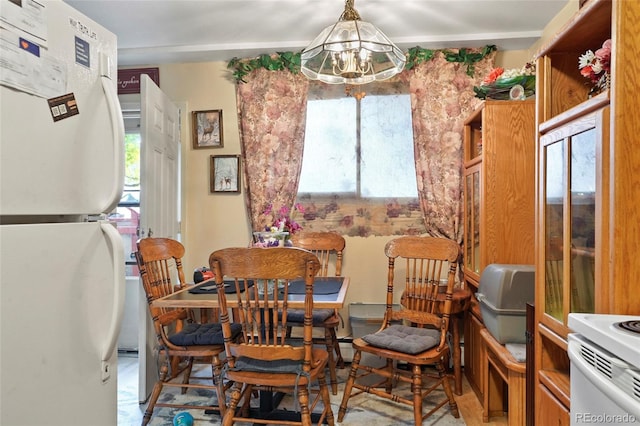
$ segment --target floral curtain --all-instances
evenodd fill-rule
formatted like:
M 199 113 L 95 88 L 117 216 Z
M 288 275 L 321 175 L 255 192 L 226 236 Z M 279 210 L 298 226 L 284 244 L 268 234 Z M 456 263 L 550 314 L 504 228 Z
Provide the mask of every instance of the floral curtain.
M 463 147 L 463 122 L 479 104 L 480 100 L 475 97 L 473 87 L 479 85 L 483 76 L 487 75 L 494 66 L 495 52 L 491 53 L 476 63 L 474 77 L 467 75 L 467 65 L 459 62 L 448 62 L 442 52 L 436 52 L 432 59 L 419 65 L 405 73 L 409 81 L 412 105 L 414 144 L 419 201 L 428 235 L 449 238 L 462 243 L 464 227 L 462 221 L 463 201 L 462 197 Z
M 245 83 L 237 83 L 237 107 L 242 155 L 242 165 L 245 178 L 243 182 L 245 199 L 252 230 L 257 231 L 271 225 L 271 218 L 263 214 L 270 204 L 277 210 L 284 206 L 288 208 L 292 207 L 296 196 L 302 162 L 308 85 L 308 79 L 301 74 L 294 74 L 286 70 L 278 71 L 270 71 L 263 69 L 256 69 L 244 77 Z
M 473 90 L 495 65 L 495 50 L 470 66 L 475 66 L 474 78 L 468 75 L 468 63 L 449 61 L 443 52 L 434 52 L 433 57 L 404 72 L 393 80 L 408 83 L 411 96 L 415 155 L 419 201 L 418 205 L 409 200 L 385 200 L 379 205 L 345 203 L 337 196 L 321 200 L 298 199 L 305 209 L 304 216 L 298 219 L 305 229 L 323 230 L 332 229 L 346 235 L 360 236 L 379 235 L 421 234 L 425 225 L 428 235 L 446 237 L 461 242 L 463 233 L 462 212 L 463 123 L 466 118 L 480 103 Z M 288 70 L 271 71 L 264 68 L 257 68 L 244 75 L 237 86 L 237 104 L 243 160 L 245 199 L 253 230 L 263 230 L 273 219 L 262 214 L 269 205 L 278 210 L 283 206 L 291 208 L 295 201 L 302 162 L 307 101 L 309 82 L 301 73 L 293 73 Z

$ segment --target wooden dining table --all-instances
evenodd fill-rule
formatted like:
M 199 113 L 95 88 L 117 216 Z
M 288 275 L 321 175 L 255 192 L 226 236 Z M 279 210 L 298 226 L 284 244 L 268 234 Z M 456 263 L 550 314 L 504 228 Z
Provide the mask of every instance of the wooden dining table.
M 218 308 L 218 300 L 214 280 L 208 280 L 193 286 L 189 286 L 170 295 L 154 300 L 151 305 L 152 307 L 167 308 L 188 308 L 195 309 Z M 343 309 L 346 296 L 350 281 L 348 277 L 316 277 L 314 285 L 313 305 L 315 309 L 324 309 L 328 308 Z M 293 294 L 289 293 L 287 300 L 289 309 L 305 309 L 304 301 L 305 293 L 297 293 Z M 334 293 L 328 293 L 322 292 L 322 286 L 323 282 L 336 281 L 340 282 L 339 290 Z M 238 306 L 235 293 L 227 293 L 227 304 L 229 308 L 235 308 Z M 207 286 L 211 286 L 211 292 L 203 291 L 195 293 L 194 288 L 202 289 Z M 317 293 L 314 289 L 318 289 Z
M 165 297 L 157 299 L 151 303 L 151 307 L 168 308 L 215 309 L 219 307 L 216 286 L 214 280 L 208 280 L 194 286 L 190 286 Z M 343 309 L 350 281 L 349 277 L 315 277 L 313 303 L 315 309 Z M 281 415 L 283 420 L 290 420 L 291 412 L 287 411 L 276 410 L 282 395 L 275 395 L 270 392 L 260 392 L 260 404 L 259 415 L 272 417 Z M 304 299 L 306 294 L 297 292 L 288 294 L 287 302 L 289 309 L 305 309 Z M 227 306 L 232 309 L 239 307 L 235 292 L 228 292 L 227 297 Z M 338 291 L 328 293 L 323 287 L 323 283 Z

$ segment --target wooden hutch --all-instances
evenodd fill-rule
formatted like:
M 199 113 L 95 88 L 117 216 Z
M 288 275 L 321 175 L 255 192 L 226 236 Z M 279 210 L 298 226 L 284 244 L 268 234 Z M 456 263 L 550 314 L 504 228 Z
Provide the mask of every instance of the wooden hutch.
M 537 55 L 536 124 L 538 131 L 536 150 L 536 234 L 535 368 L 535 424 L 569 425 L 570 394 L 569 359 L 567 354 L 568 314 L 572 312 L 586 312 L 640 315 L 640 260 L 635 257 L 640 251 L 640 75 L 640 2 L 625 0 L 588 0 Z M 577 59 L 588 50 L 597 51 L 608 38 L 612 40 L 610 89 L 589 98 L 592 85 L 579 71 Z
M 486 100 L 465 120 L 464 133 L 464 259 L 463 268 L 466 284 L 474 295 L 478 288 L 481 274 L 486 266 L 493 263 L 522 264 L 534 265 L 535 161 L 535 101 Z M 481 400 L 484 381 L 483 363 L 486 357 L 480 331 L 484 328 L 477 300 L 473 295 L 465 326 L 465 373 L 472 387 Z

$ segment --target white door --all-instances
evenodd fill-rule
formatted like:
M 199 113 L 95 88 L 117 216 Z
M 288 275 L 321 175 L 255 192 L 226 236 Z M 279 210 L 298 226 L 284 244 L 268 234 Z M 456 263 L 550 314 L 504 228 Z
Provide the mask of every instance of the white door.
M 173 103 L 147 75 L 141 75 L 141 169 L 140 220 L 141 237 L 165 237 L 179 239 L 179 188 L 180 140 L 179 109 Z M 142 295 L 140 308 L 141 318 L 140 324 L 146 324 L 146 327 L 140 327 L 139 352 L 139 397 L 140 401 L 146 401 L 158 377 L 156 342 L 155 334 L 146 303 L 146 297 Z

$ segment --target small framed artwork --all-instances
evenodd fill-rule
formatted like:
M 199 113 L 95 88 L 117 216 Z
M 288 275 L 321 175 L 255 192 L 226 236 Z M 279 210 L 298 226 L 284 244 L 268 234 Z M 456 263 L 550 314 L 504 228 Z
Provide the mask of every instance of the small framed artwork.
M 219 148 L 223 147 L 223 129 L 222 110 L 206 110 L 202 111 L 193 111 L 192 113 L 193 149 L 208 148 Z
M 210 189 L 211 193 L 219 193 L 223 192 L 230 193 L 240 193 L 240 155 L 223 155 L 215 156 L 211 155 L 211 166 Z

